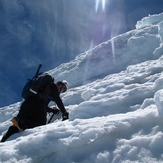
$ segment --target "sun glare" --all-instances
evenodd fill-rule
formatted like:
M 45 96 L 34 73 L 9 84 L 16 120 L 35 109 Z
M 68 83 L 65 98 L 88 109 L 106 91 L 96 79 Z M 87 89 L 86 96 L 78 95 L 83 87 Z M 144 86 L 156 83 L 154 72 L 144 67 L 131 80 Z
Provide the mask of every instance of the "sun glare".
M 95 9 L 96 13 L 101 5 L 103 12 L 105 10 L 106 0 L 96 0 Z
M 105 6 L 106 0 L 102 0 L 102 9 L 105 10 Z

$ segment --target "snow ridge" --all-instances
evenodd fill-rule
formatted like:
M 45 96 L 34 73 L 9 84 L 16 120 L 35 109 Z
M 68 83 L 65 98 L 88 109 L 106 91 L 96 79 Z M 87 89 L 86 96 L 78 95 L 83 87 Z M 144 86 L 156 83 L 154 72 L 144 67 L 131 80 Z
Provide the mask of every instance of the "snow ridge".
M 139 29 L 133 30 L 121 35 L 114 38 L 106 42 L 102 43 L 94 48 L 87 51 L 77 56 L 75 59 L 68 63 L 65 63 L 54 69 L 49 72 L 54 76 L 56 80 L 60 80 L 66 78 L 70 82 L 72 87 L 82 85 L 89 82 L 99 78 L 102 78 L 109 74 L 117 73 L 126 69 L 130 65 L 132 65 L 143 62 L 147 60 L 157 59 L 162 56 L 163 48 L 162 44 L 163 32 L 163 23 L 162 14 L 160 14 L 157 19 L 161 20 L 158 24 L 154 25 L 153 24 L 143 29 Z

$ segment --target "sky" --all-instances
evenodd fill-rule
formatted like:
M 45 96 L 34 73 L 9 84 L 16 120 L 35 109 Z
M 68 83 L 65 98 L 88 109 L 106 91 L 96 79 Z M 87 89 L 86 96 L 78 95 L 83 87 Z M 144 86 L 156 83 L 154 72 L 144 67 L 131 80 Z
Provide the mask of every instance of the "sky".
M 69 120 L 63 121 L 60 118 L 61 115 L 55 116 L 51 123 L 21 132 L 12 136 L 5 142 L 0 144 L 0 162 L 4 163 L 9 162 L 19 163 L 23 162 L 28 163 L 53 163 L 51 162 L 68 163 L 134 163 L 163 163 L 163 130 L 162 126 L 163 122 L 163 52 L 163 12 L 162 14 L 149 16 L 143 19 L 136 24 L 136 29 L 113 38 L 82 54 L 78 55 L 75 59 L 61 65 L 49 71 L 50 74 L 56 76 L 57 80 L 60 78 L 68 78 L 72 86 L 68 91 L 61 96 L 70 116 Z M 21 102 L 12 105 L 4 107 L 0 109 L 0 138 L 4 135 L 6 131 L 11 124 L 11 118 L 17 115 Z M 53 107 L 55 104 L 51 102 L 50 106 Z
M 1 56 L 0 65 L 0 81 L 1 79 L 0 86 L 1 91 L 0 94 L 0 106 L 5 106 L 22 100 L 21 96 L 21 91 L 27 79 L 31 78 L 35 72 L 39 63 L 43 64 L 43 68 L 42 71 L 47 71 L 63 63 L 68 62 L 73 59 L 79 54 L 84 52 L 101 43 L 108 40 L 113 37 L 130 30 L 135 29 L 136 22 L 145 16 L 162 12 L 162 0 L 140 0 L 131 2 L 130 0 L 88 0 L 80 1 L 72 0 L 68 1 L 64 0 L 42 0 L 33 2 L 32 0 L 25 1 L 13 0 L 14 1 L 6 0 L 0 0 L 0 36 L 1 34 L 0 43 L 0 58 Z

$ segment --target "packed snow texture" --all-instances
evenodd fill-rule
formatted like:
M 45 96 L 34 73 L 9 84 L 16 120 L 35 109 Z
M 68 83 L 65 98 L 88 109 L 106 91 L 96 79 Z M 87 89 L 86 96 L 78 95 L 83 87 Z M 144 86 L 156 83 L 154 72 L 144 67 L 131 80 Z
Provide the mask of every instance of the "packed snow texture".
M 163 14 L 146 17 L 139 22 L 139 28 L 121 35 L 101 44 L 94 48 L 76 57 L 76 59 L 68 63 L 63 64 L 48 72 L 54 76 L 56 80 L 65 79 L 70 82 L 70 89 L 62 97 L 64 103 L 68 109 L 70 114 L 70 119 L 65 121 L 58 119 L 49 124 L 31 129 L 26 130 L 23 132 L 12 136 L 4 143 L 0 143 L 0 162 L 22 162 L 31 163 L 36 162 L 49 163 L 53 162 L 80 163 L 124 163 L 134 162 L 149 163 L 163 162 L 163 92 Z M 11 124 L 10 119 L 17 115 L 21 102 L 0 109 L 0 130 L 1 136 L 5 133 L 7 129 Z M 51 103 L 51 106 L 55 104 Z

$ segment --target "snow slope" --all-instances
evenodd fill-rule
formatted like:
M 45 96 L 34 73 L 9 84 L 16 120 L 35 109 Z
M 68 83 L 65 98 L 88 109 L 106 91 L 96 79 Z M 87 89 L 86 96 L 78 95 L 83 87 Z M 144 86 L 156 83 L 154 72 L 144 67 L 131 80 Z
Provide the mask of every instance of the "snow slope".
M 102 78 L 107 75 L 112 73 L 116 73 L 126 69 L 127 66 L 142 62 L 148 60 L 154 59 L 158 59 L 162 54 L 163 49 L 162 44 L 162 36 L 163 30 L 162 28 L 163 24 L 160 20 L 156 25 L 146 26 L 143 28 L 138 28 L 142 26 L 138 25 L 139 24 L 146 24 L 148 19 L 151 21 L 150 17 L 138 22 L 137 26 L 136 24 L 137 29 L 133 30 L 121 35 L 114 38 L 95 47 L 95 48 L 77 56 L 76 59 L 68 63 L 61 65 L 55 69 L 50 72 L 54 75 L 57 80 L 64 78 L 71 82 L 71 86 L 81 85 L 89 81 L 92 81 L 98 78 Z M 160 14 L 159 17 L 155 15 L 154 19 L 163 19 L 163 14 Z
M 30 163 L 37 162 L 48 163 L 52 162 L 67 163 L 120 163 L 137 162 L 148 163 L 163 162 L 163 107 L 163 20 L 163 13 L 158 15 L 150 16 L 141 20 L 136 26 L 135 30 L 129 32 L 116 37 L 76 57 L 76 59 L 68 63 L 63 64 L 49 72 L 54 76 L 56 80 L 63 79 L 69 80 L 70 88 L 68 92 L 62 95 L 63 100 L 70 113 L 70 120 L 65 121 L 57 120 L 50 124 L 27 130 L 21 133 L 13 135 L 8 141 L 0 144 L 0 162 L 24 162 Z M 21 102 L 0 109 L 0 130 L 1 136 L 5 133 L 9 125 L 11 125 L 10 119 L 17 114 Z

